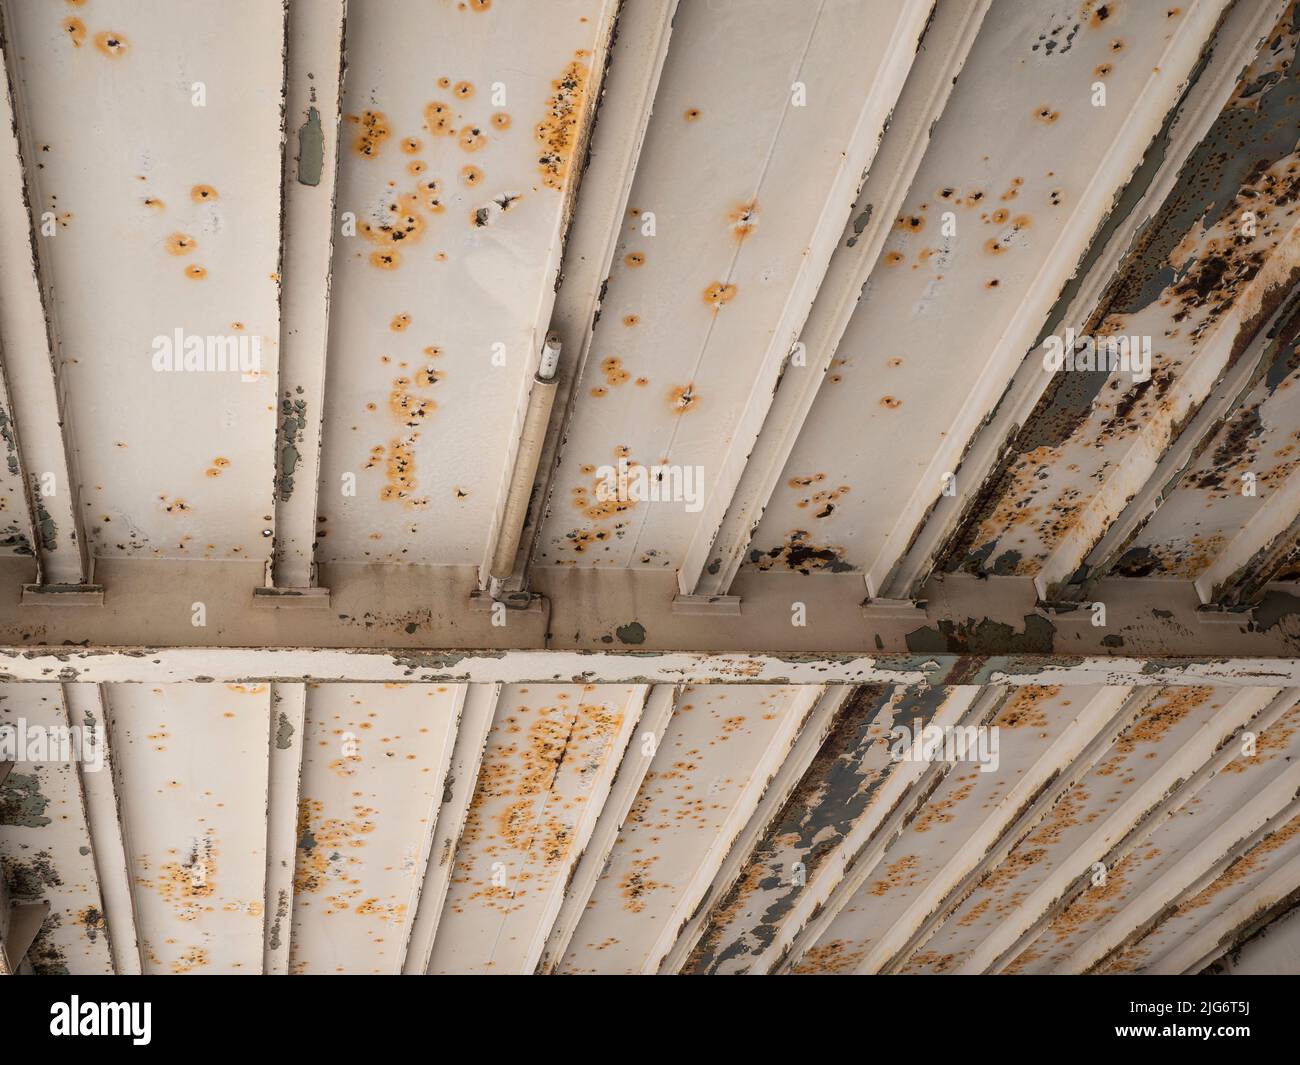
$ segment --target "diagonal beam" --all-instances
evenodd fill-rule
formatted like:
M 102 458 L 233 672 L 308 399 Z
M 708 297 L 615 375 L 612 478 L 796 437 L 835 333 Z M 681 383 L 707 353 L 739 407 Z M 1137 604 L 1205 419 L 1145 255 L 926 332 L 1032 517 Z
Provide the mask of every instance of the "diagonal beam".
M 132 880 L 127 855 L 126 824 L 121 805 L 119 782 L 121 769 L 114 757 L 111 720 L 102 689 L 97 684 L 64 684 L 62 688 L 69 724 L 92 728 L 103 750 L 103 766 L 97 771 L 90 771 L 84 761 L 79 764 L 81 789 L 114 970 L 117 974 L 136 975 L 143 971 Z
M 287 975 L 290 954 L 298 819 L 306 710 L 306 684 L 272 684 L 270 712 L 266 841 L 266 874 L 264 903 L 263 974 Z
M 497 684 L 466 684 L 442 802 L 434 826 L 434 840 L 409 937 L 402 974 L 424 974 L 427 970 L 455 864 L 455 856 L 478 777 L 487 736 L 495 715 L 501 686 Z
M 522 587 L 548 502 L 558 456 L 574 414 L 575 387 L 585 367 L 640 154 L 669 45 L 678 0 L 645 0 L 621 7 L 588 163 L 574 212 L 559 275 L 560 284 L 551 313 L 552 326 L 562 342 L 553 412 L 539 460 L 537 477 L 521 536 L 511 587 Z
M 853 688 L 846 685 L 830 685 L 820 693 L 788 755 L 768 784 L 759 803 L 742 832 L 736 838 L 707 892 L 696 907 L 691 918 L 682 928 L 672 949 L 664 958 L 659 970 L 663 973 L 679 973 L 693 954 L 712 917 L 712 911 L 733 888 L 757 845 L 761 841 L 816 757 Z
M 942 112 L 981 25 L 990 0 L 969 3 L 938 3 L 869 170 L 799 337 L 805 363 L 787 362 L 763 425 L 707 553 L 707 564 L 694 571 L 694 595 L 726 595 L 749 547 L 754 532 L 793 449 L 894 221 L 900 212 L 936 121 Z
M 53 313 L 48 309 L 29 196 L 17 113 L 20 107 L 11 51 L 14 44 L 6 39 L 3 60 L 7 80 L 0 90 L 0 346 L 11 406 L 10 415 L 20 444 L 21 460 L 35 535 L 33 546 L 37 561 L 36 587 L 87 585 L 92 569 L 78 505 L 74 447 L 65 417 L 64 387 L 57 366 L 61 357 Z
M 875 591 L 884 598 L 913 598 L 942 558 L 949 552 L 1019 428 L 1025 424 L 1052 381 L 1041 365 L 1039 341 L 1070 328 L 1081 334 L 1141 229 L 1176 188 L 1182 167 L 1210 129 L 1243 67 L 1255 56 L 1259 43 L 1275 22 L 1283 0 L 1267 4 L 1235 5 L 1218 29 L 1203 69 L 1193 71 L 1181 100 L 1170 111 L 1144 159 L 1110 209 L 1109 214 L 1043 322 L 1041 333 L 986 421 L 972 437 L 955 470 L 953 494 L 935 498 L 920 525 L 898 525 L 880 556 L 883 579 Z
M 657 749 L 663 739 L 681 687 L 661 684 L 649 689 L 634 738 L 627 748 L 590 840 L 574 870 L 560 911 L 551 930 L 537 970 L 539 974 L 551 974 L 561 962 L 606 865 L 607 861 L 652 761 L 645 751 L 646 739 L 654 738 L 648 749 Z
M 338 139 L 344 58 L 346 0 L 294 0 L 288 5 L 286 126 L 282 177 L 284 222 L 281 252 L 281 330 L 276 450 L 274 584 L 277 589 L 305 589 L 317 583 L 314 559 L 329 322 L 330 285 L 335 226 L 333 216 L 337 183 Z

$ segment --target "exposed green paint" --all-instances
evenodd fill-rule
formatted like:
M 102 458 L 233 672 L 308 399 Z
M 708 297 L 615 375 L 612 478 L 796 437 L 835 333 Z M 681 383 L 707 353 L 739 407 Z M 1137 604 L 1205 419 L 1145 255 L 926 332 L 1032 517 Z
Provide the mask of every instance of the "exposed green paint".
M 12 772 L 0 788 L 0 825 L 33 828 L 42 827 L 51 824 L 51 818 L 44 816 L 50 801 L 40 793 L 40 781 L 37 773 L 27 774 Z
M 638 622 L 633 621 L 616 629 L 616 634 L 619 640 L 625 644 L 638 645 L 644 643 L 646 635 L 644 627 Z
M 276 736 L 276 749 L 286 750 L 292 748 L 292 740 L 295 730 L 294 725 L 285 714 L 281 712 L 278 717 L 278 722 Z
M 63 882 L 55 866 L 49 850 L 42 850 L 29 859 L 4 858 L 3 871 L 11 898 L 18 902 L 38 902 L 44 897 L 46 888 L 62 886 Z
M 1010 625 L 986 619 L 969 618 L 960 624 L 945 619 L 938 622 L 938 630 L 924 626 L 905 635 L 908 649 L 916 652 L 941 651 L 963 654 L 1047 653 L 1052 652 L 1056 630 L 1050 621 L 1037 615 L 1024 615 L 1024 632 L 1017 633 Z
M 44 507 L 38 488 L 33 494 L 34 506 L 36 513 L 36 524 L 41 548 L 46 551 L 55 551 L 58 546 L 57 528 L 53 518 Z
M 322 124 L 318 110 L 314 106 L 309 108 L 307 119 L 298 130 L 299 150 L 297 161 L 297 179 L 300 184 L 314 187 L 319 185 L 322 173 L 324 149 Z
M 0 406 L 0 437 L 3 441 L 5 447 L 7 468 L 10 474 L 17 476 L 20 472 L 18 459 L 17 442 L 13 424 L 6 410 Z
M 286 397 L 281 401 L 281 418 L 279 430 L 278 463 L 276 484 L 281 502 L 288 502 L 294 489 L 294 475 L 301 458 L 300 447 L 306 424 L 307 407 L 305 400 Z

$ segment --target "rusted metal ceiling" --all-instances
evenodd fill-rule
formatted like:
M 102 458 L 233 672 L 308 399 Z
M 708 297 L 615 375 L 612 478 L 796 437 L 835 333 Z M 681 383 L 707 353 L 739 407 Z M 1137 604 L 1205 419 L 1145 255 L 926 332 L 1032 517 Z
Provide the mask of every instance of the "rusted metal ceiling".
M 1300 891 L 1300 106 L 1300 0 L 746 0 L 233 0 L 0 0 L 5 84 L 0 110 L 0 971 L 96 973 L 1165 973 L 1269 971 L 1291 964 Z M 991 741 L 979 757 L 906 756 L 921 729 Z M 1085 350 L 1151 361 L 1074 365 Z M 39 746 L 58 735 L 96 741 L 69 753 Z

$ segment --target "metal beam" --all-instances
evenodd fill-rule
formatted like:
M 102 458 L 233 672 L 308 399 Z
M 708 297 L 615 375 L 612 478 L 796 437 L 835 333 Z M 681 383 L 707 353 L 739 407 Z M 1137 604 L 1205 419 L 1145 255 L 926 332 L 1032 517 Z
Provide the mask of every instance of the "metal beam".
M 103 690 L 95 684 L 69 684 L 62 687 L 69 723 L 92 728 L 103 750 L 103 766 L 92 772 L 83 761 L 79 765 L 81 786 L 99 891 L 102 900 L 106 933 L 111 948 L 114 971 L 120 975 L 137 975 L 143 972 L 133 893 L 133 883 L 127 860 L 126 825 L 119 799 L 120 791 L 118 781 L 123 768 L 114 756 L 111 723 Z
M 537 970 L 541 974 L 553 973 L 561 963 L 607 864 L 608 860 L 652 762 L 650 754 L 662 744 L 681 690 L 680 686 L 656 685 L 648 690 L 646 702 L 638 722 L 636 734 L 628 745 L 592 836 L 574 869 L 560 911 L 552 927 Z
M 560 270 L 560 284 L 551 313 L 551 323 L 563 341 L 553 413 L 539 463 L 537 480 L 522 535 L 514 586 L 523 586 L 549 499 L 556 461 L 573 416 L 574 390 L 585 369 L 602 300 L 627 209 L 628 199 L 668 48 L 678 0 L 641 0 L 621 6 L 619 14 L 581 195 L 576 204 Z
M 1088 321 L 1138 233 L 1176 188 L 1182 166 L 1209 130 L 1241 70 L 1254 56 L 1261 41 L 1273 24 L 1285 0 L 1274 0 L 1267 4 L 1235 4 L 1217 29 L 1203 69 L 1190 75 L 1182 98 L 1173 108 L 1139 166 L 1115 200 L 1079 264 L 1075 277 L 1065 285 L 1043 324 L 1038 340 L 1072 326 L 1077 333 L 1086 331 Z M 939 495 L 919 528 L 898 530 L 885 558 L 893 557 L 879 593 L 884 598 L 904 598 L 917 593 L 963 521 L 1018 428 L 1026 422 L 1052 379 L 1043 372 L 1037 342 L 1016 372 L 986 423 L 973 436 L 955 471 L 952 495 Z M 1161 483 L 1154 476 L 1147 487 Z
M 283 975 L 288 973 L 291 942 L 294 889 L 303 748 L 305 736 L 306 688 L 304 684 L 275 683 L 271 686 L 266 837 L 266 880 L 263 917 L 264 923 L 263 974 Z
M 469 684 L 461 710 L 447 783 L 436 822 L 436 838 L 431 851 L 402 970 L 404 974 L 422 974 L 427 972 L 449 885 L 455 869 L 455 854 L 462 835 L 469 805 L 475 791 L 487 737 L 493 721 L 501 689 L 501 684 Z
M 878 22 L 875 33 L 893 32 L 843 152 L 839 170 L 824 191 L 825 203 L 812 231 L 802 236 L 801 268 L 789 282 L 780 319 L 771 323 L 767 349 L 757 366 L 752 389 L 744 399 L 739 419 L 731 427 L 717 472 L 679 567 L 679 585 L 682 595 L 695 595 L 706 568 L 715 565 L 714 545 L 771 411 L 773 400 L 793 349 L 807 323 L 809 314 L 823 284 L 845 224 L 852 225 L 849 213 L 861 198 L 864 180 L 901 95 L 935 5 L 933 0 L 910 0 L 892 6 L 898 10 L 892 27 L 883 20 L 890 7 L 878 8 L 873 14 Z M 813 365 L 804 369 L 803 378 L 814 383 L 805 405 L 801 398 L 796 404 L 805 415 L 822 375 Z M 812 63 L 796 72 L 797 78 L 815 82 L 822 73 Z M 828 366 L 835 344 L 827 342 L 815 356 Z M 835 53 L 811 48 L 811 58 L 829 64 Z M 945 87 L 954 82 L 956 71 L 944 68 L 940 76 Z M 970 41 L 964 24 L 958 31 L 957 50 Z M 754 202 L 771 196 L 775 187 L 764 184 Z M 896 177 L 904 187 L 912 173 L 909 169 Z M 796 433 L 793 425 L 785 431 L 791 447 Z M 973 21 L 977 23 L 985 8 L 977 3 Z M 894 187 L 891 199 L 902 199 L 903 187 Z M 773 145 L 774 168 L 779 165 L 779 154 Z M 838 284 L 840 299 L 848 294 Z
M 873 817 L 864 818 L 845 839 L 825 885 L 814 892 L 802 891 L 781 934 L 756 960 L 753 971 L 786 973 L 796 969 L 880 864 L 892 843 L 914 822 L 956 763 L 897 760 L 891 781 L 896 778 L 905 788 L 888 803 L 880 803 Z M 987 688 L 953 689 L 954 696 L 929 723 L 941 726 L 985 726 L 994 717 L 1009 694 L 1005 689 Z
M 65 417 L 65 396 L 59 368 L 62 358 L 54 315 L 48 307 L 27 181 L 22 142 L 29 139 L 15 68 L 14 43 L 0 18 L 0 33 L 4 40 L 3 64 L 6 82 L 0 95 L 0 246 L 3 250 L 3 265 L 0 269 L 0 339 L 12 421 L 20 442 L 27 492 L 35 533 L 33 547 L 37 561 L 36 586 L 88 584 L 92 570 L 80 514 L 73 444 Z
M 1125 799 L 1102 814 L 1080 845 L 1072 851 L 1069 861 L 1059 862 L 1045 870 L 1012 913 L 1003 914 L 999 923 L 970 953 L 959 959 L 955 971 L 965 973 L 986 973 L 1009 951 L 1046 911 L 1096 862 L 1102 861 L 1111 848 L 1158 805 L 1169 790 L 1194 773 L 1226 739 L 1259 711 L 1261 699 L 1277 693 L 1264 689 L 1234 694 L 1230 704 L 1214 715 L 1143 780 L 1137 782 Z
M 934 127 L 948 101 L 991 0 L 958 3 L 938 2 L 871 165 L 799 337 L 803 358 L 787 362 L 759 435 L 708 552 L 708 563 L 698 572 L 693 591 L 696 595 L 726 595 L 746 555 L 755 530 L 799 436 L 885 242 L 899 214 Z
M 303 589 L 315 584 L 314 550 L 316 533 L 329 320 L 330 284 L 336 222 L 334 218 L 347 0 L 291 0 L 287 13 L 286 134 L 282 177 L 284 221 L 281 252 L 279 398 L 277 422 L 273 579 L 275 587 Z
M 892 972 L 900 970 L 985 878 L 1037 826 L 1059 800 L 1107 751 L 1117 735 L 1131 724 L 1149 702 L 1153 692 L 1111 686 L 1097 689 L 1068 727 L 1005 796 L 999 805 L 959 847 L 938 876 L 927 886 L 904 915 L 864 951 L 856 970 L 861 973 Z M 1013 696 L 992 723 L 996 728 L 1005 717 L 1028 710 Z M 1074 692 L 1070 687 L 1059 691 Z
M 855 689 L 846 685 L 832 685 L 823 690 L 799 733 L 794 745 L 776 773 L 768 783 L 760 801 L 742 832 L 736 838 L 707 892 L 679 933 L 671 951 L 665 956 L 658 971 L 665 973 L 679 973 L 696 950 L 711 920 L 713 911 L 735 886 L 758 844 L 769 832 L 774 818 L 779 815 L 822 747 L 845 703 Z

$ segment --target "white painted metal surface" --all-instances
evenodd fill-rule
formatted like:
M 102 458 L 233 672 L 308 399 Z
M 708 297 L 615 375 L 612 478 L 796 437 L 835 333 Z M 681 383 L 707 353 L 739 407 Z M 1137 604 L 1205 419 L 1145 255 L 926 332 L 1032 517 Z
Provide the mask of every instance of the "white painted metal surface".
M 1298 406 L 1300 0 L 813 0 L 553 0 L 4 1 L 0 157 L 0 969 L 23 973 L 308 973 L 1247 972 L 1284 968 L 1300 892 L 1300 410 Z M 1151 337 L 1152 375 L 1043 368 L 1041 340 L 1064 330 Z M 553 409 L 524 426 L 545 336 L 560 339 Z M 964 735 L 974 749 L 925 748 Z

